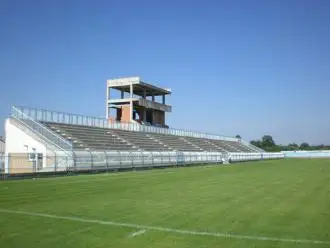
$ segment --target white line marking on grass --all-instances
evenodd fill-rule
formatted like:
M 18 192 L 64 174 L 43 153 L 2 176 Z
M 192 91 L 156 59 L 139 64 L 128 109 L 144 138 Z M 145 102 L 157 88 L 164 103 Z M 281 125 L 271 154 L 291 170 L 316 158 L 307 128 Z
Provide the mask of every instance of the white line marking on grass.
M 144 234 L 146 231 L 147 230 L 143 229 L 142 230 L 135 232 L 131 233 L 129 236 L 131 238 Z
M 199 231 L 179 229 L 171 228 L 156 226 L 152 226 L 129 223 L 116 222 L 112 221 L 106 221 L 94 219 L 90 219 L 71 216 L 61 216 L 52 214 L 31 212 L 25 211 L 14 210 L 4 209 L 0 209 L 0 212 L 5 213 L 17 214 L 31 216 L 41 217 L 53 219 L 57 219 L 96 224 L 114 226 L 125 227 L 137 229 L 143 229 L 153 231 L 157 231 L 164 232 L 181 234 L 185 235 L 204 236 L 220 237 L 225 238 L 246 240 L 265 241 L 281 242 L 290 243 L 296 243 L 319 244 L 330 245 L 330 241 L 314 240 L 302 239 L 280 238 L 273 237 L 255 236 L 243 235 L 227 233 L 210 232 L 204 231 Z

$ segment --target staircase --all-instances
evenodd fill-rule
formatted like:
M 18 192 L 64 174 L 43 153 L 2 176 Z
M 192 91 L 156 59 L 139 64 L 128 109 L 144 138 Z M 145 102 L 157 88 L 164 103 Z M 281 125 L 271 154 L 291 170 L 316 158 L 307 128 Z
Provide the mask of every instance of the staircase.
M 15 107 L 12 107 L 12 119 L 14 120 L 14 124 L 19 126 L 32 136 L 44 144 L 48 149 L 61 151 L 68 155 L 72 156 L 72 144 L 57 134 L 33 119 L 29 116 L 25 114 Z

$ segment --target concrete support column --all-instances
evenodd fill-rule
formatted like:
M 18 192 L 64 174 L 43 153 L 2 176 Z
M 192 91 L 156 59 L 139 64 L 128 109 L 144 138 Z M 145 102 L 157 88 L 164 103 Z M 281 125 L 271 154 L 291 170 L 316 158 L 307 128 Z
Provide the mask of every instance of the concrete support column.
M 110 100 L 110 90 L 111 88 L 107 86 L 106 95 L 106 119 L 110 118 L 109 117 L 109 105 L 108 101 Z
M 155 102 L 155 97 L 156 96 L 152 95 L 152 101 Z
M 130 98 L 133 98 L 133 84 L 130 84 Z
M 162 104 L 165 104 L 165 94 L 163 94 L 162 97 Z
M 146 108 L 144 108 L 143 111 L 143 122 L 146 122 Z
M 121 99 L 124 99 L 124 91 L 121 91 Z
M 133 100 L 132 102 L 133 94 L 133 84 L 130 84 L 130 121 L 134 120 L 133 119 Z
M 143 98 L 146 99 L 146 89 L 144 87 L 144 91 Z

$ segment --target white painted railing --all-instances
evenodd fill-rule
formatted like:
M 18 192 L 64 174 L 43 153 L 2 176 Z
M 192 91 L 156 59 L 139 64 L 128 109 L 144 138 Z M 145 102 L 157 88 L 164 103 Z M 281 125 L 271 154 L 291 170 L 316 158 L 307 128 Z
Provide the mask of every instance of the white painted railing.
M 50 172 L 73 171 L 79 171 L 114 170 L 156 167 L 181 166 L 211 164 L 224 164 L 247 161 L 255 161 L 284 158 L 284 153 L 230 153 L 208 152 L 142 152 L 114 151 L 110 152 L 104 151 L 93 152 L 83 151 L 74 151 L 69 156 L 67 151 L 53 151 L 44 155 L 46 163 L 33 168 L 27 165 L 26 160 L 29 158 L 24 154 L 15 154 L 0 158 L 0 161 L 7 161 L 5 165 L 6 170 L 0 173 L 11 174 Z M 11 161 L 15 161 L 15 166 L 11 166 Z
M 53 165 L 53 167 L 59 169 L 64 167 L 78 170 L 83 169 L 112 169 L 129 168 L 166 166 L 175 165 L 202 164 L 209 164 L 224 163 L 228 160 L 231 162 L 237 162 L 259 160 L 279 159 L 284 158 L 284 153 L 234 153 L 204 152 L 128 152 L 124 151 L 110 152 L 99 152 L 77 151 L 74 154 L 73 158 L 66 159 L 65 154 L 61 153 L 58 153 L 55 160 L 63 162 L 61 164 Z
M 44 140 L 61 149 L 64 151 L 68 151 L 72 150 L 72 144 L 57 134 L 53 132 L 47 128 L 30 116 L 25 113 L 20 109 L 13 106 L 12 109 L 12 117 L 19 121 L 19 122 L 27 128 L 36 133 L 40 135 Z
M 285 157 L 292 158 L 330 158 L 330 150 L 322 150 L 318 151 L 284 151 Z

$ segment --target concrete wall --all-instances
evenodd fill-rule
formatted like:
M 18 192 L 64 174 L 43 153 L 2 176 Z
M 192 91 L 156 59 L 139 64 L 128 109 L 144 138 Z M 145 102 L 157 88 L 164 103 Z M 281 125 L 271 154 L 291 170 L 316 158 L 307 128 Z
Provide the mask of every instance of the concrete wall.
M 30 160 L 28 154 L 26 153 L 9 153 L 8 156 L 8 162 L 10 166 L 8 168 L 8 173 L 14 174 L 17 173 L 30 173 L 35 172 L 35 166 L 34 161 Z
M 139 105 L 144 107 L 157 110 L 166 112 L 170 112 L 172 111 L 172 107 L 169 105 L 164 104 L 152 101 L 146 99 L 140 98 L 139 101 Z
M 12 174 L 23 173 L 28 173 L 37 172 L 37 171 L 44 166 L 43 163 L 43 158 L 33 159 L 29 158 L 29 154 L 25 153 L 10 153 L 8 156 L 8 162 L 9 164 L 8 173 Z
M 5 133 L 6 137 L 5 154 L 7 157 L 11 154 L 23 154 L 32 153 L 34 148 L 37 154 L 38 153 L 42 153 L 44 158 L 43 160 L 44 160 L 42 164 L 46 164 L 46 154 L 47 150 L 45 145 L 27 134 L 22 130 L 10 122 L 10 118 L 5 121 Z M 6 173 L 9 169 L 9 163 L 8 159 L 6 159 L 5 166 L 5 171 Z M 21 163 L 23 160 L 25 159 L 21 159 Z
M 130 107 L 129 105 L 125 105 L 120 108 L 117 109 L 117 116 L 115 117 L 109 117 L 108 120 L 110 123 L 116 121 L 116 120 L 127 123 L 130 122 Z M 152 111 L 151 113 L 152 117 L 152 124 L 159 124 L 164 125 L 166 124 L 165 119 L 165 112 L 157 110 L 147 110 L 146 114 L 146 116 L 148 111 Z M 140 107 L 141 108 L 135 108 L 135 109 L 139 116 L 139 121 L 143 121 L 144 119 L 144 109 Z M 133 113 L 133 117 L 134 119 L 134 115 Z
M 165 125 L 165 113 L 162 111 L 154 110 L 154 114 L 153 118 L 154 124 L 158 124 Z
M 114 122 L 118 121 L 125 122 L 125 123 L 130 122 L 130 107 L 129 105 L 125 105 L 117 109 L 116 110 L 116 116 L 109 116 L 108 118 L 108 122 Z
M 130 106 L 128 105 L 124 106 L 123 105 L 121 109 L 122 113 L 121 116 L 121 120 L 119 121 L 126 122 L 130 122 Z

